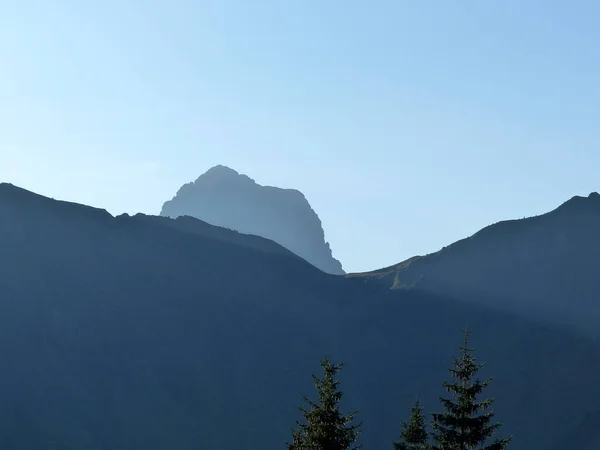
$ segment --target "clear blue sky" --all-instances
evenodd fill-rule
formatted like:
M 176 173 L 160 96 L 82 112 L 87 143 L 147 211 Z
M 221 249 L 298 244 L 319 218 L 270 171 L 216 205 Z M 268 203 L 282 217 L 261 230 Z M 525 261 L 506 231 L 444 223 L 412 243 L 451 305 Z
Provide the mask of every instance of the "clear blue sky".
M 213 165 L 225 164 L 265 184 L 301 189 L 321 218 L 334 253 L 349 272 L 373 269 L 438 249 L 493 222 L 546 212 L 570 197 L 600 190 L 600 2 L 533 0 L 472 1 L 232 0 L 102 0 L 0 0 L 0 179 L 49 196 L 104 207 L 112 213 L 156 213 L 183 183 L 193 180 Z

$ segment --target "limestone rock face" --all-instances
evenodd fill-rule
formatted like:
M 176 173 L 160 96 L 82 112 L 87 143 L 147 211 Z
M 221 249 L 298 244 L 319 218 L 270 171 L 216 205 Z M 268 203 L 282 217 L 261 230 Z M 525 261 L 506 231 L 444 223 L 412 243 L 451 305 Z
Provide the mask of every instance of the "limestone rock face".
M 332 274 L 344 274 L 341 263 L 333 257 L 329 244 L 326 242 L 321 222 L 318 216 L 302 193 L 298 190 L 259 185 L 253 179 L 230 168 L 220 165 L 212 168 L 202 175 L 194 182 L 183 185 L 174 198 L 163 205 L 161 215 L 174 218 L 181 216 L 195 217 L 211 224 L 232 229 L 242 233 L 258 235 L 273 240 L 304 259 L 324 272 Z

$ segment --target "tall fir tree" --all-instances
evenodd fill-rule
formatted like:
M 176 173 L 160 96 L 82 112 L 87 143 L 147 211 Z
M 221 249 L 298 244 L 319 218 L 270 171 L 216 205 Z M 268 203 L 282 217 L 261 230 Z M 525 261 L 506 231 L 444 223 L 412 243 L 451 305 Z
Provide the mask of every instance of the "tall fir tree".
M 394 450 L 425 450 L 429 448 L 428 439 L 429 436 L 426 427 L 425 417 L 423 413 L 423 409 L 420 404 L 419 400 L 417 400 L 411 410 L 411 414 L 409 423 L 401 422 L 401 432 L 400 436 L 401 440 L 393 443 L 394 447 Z
M 460 355 L 454 358 L 454 366 L 449 370 L 452 376 L 452 382 L 443 382 L 443 387 L 451 394 L 451 398 L 440 398 L 445 410 L 445 413 L 437 413 L 432 415 L 433 438 L 436 444 L 431 447 L 435 450 L 505 450 L 512 437 L 496 439 L 489 443 L 500 426 L 499 423 L 491 424 L 494 413 L 490 409 L 494 399 L 490 398 L 485 400 L 477 401 L 478 397 L 489 384 L 491 380 L 482 381 L 474 378 L 484 364 L 477 364 L 473 354 L 474 349 L 469 348 L 468 344 L 470 332 L 465 329 L 463 346 L 459 347 Z
M 318 399 L 314 402 L 303 396 L 304 401 L 308 404 L 307 408 L 299 407 L 304 418 L 304 422 L 297 421 L 298 430 L 292 430 L 292 443 L 286 443 L 288 450 L 357 450 L 362 446 L 356 444 L 363 424 L 352 424 L 356 415 L 357 410 L 345 415 L 341 413 L 339 404 L 344 394 L 339 389 L 338 375 L 344 364 L 333 364 L 327 357 L 320 362 L 324 373 L 322 378 L 312 375 L 317 393 Z

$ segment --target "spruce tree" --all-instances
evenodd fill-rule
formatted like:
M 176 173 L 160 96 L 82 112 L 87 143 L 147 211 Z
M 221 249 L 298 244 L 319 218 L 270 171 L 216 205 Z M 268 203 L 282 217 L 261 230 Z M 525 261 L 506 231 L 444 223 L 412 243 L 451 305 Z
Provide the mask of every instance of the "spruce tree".
M 433 438 L 436 443 L 432 448 L 436 450 L 505 450 L 512 437 L 492 440 L 491 444 L 487 442 L 494 436 L 501 424 L 491 424 L 494 413 L 489 409 L 495 399 L 489 398 L 485 400 L 477 401 L 478 397 L 489 384 L 491 380 L 482 381 L 474 378 L 484 364 L 476 364 L 476 359 L 472 354 L 474 350 L 468 347 L 469 331 L 465 330 L 463 346 L 459 347 L 460 356 L 454 358 L 454 366 L 449 370 L 452 376 L 452 382 L 443 382 L 443 387 L 451 394 L 451 398 L 440 398 L 446 412 L 432 415 Z
M 429 448 L 428 441 L 428 433 L 426 429 L 425 417 L 421 406 L 418 399 L 411 410 L 410 422 L 408 424 L 404 422 L 401 425 L 401 441 L 393 443 L 394 447 L 394 450 L 425 450 Z
M 316 402 L 311 401 L 306 396 L 302 397 L 308 405 L 308 408 L 299 407 L 304 418 L 304 422 L 297 421 L 298 430 L 292 430 L 292 443 L 286 443 L 288 450 L 356 450 L 362 446 L 356 444 L 363 424 L 352 424 L 357 411 L 345 415 L 341 413 L 339 404 L 344 394 L 339 389 L 340 382 L 336 379 L 344 364 L 333 364 L 327 357 L 320 362 L 324 373 L 322 379 L 312 374 L 318 398 Z

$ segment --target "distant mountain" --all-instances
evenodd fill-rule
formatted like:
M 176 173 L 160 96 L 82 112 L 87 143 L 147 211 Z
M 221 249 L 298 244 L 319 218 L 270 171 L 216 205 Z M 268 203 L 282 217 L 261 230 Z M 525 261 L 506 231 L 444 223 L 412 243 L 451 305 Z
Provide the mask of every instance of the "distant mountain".
M 227 167 L 220 165 L 212 168 L 198 178 L 195 182 L 186 184 L 179 190 L 174 198 L 163 205 L 161 215 L 174 218 L 181 216 L 191 216 L 212 224 L 271 239 L 303 258 L 326 273 L 335 274 L 344 274 L 341 263 L 333 257 L 329 244 L 325 240 L 321 221 L 302 193 L 297 190 L 258 185 L 254 180 Z
M 414 289 L 430 293 L 451 295 L 504 310 L 527 314 L 532 317 L 550 320 L 595 333 L 600 329 L 600 194 L 594 192 L 587 197 L 574 197 L 549 213 L 527 219 L 503 221 L 487 227 L 470 237 L 450 245 L 435 253 L 412 258 L 402 263 L 370 273 L 350 275 L 369 280 L 378 280 L 396 289 Z
M 341 378 L 346 408 L 359 408 L 365 430 L 361 440 L 365 448 L 386 448 L 398 437 L 400 421 L 405 419 L 417 394 L 427 411 L 440 411 L 438 397 L 466 321 L 473 332 L 472 342 L 481 361 L 488 361 L 481 375 L 495 377 L 488 393 L 496 398 L 496 418 L 504 423 L 502 432 L 515 434 L 511 450 L 546 450 L 578 426 L 587 412 L 595 412 L 600 394 L 600 348 L 591 338 L 452 298 L 407 291 L 392 292 L 378 284 L 328 275 L 270 240 L 226 230 L 192 218 L 173 219 L 140 215 L 111 217 L 106 211 L 43 197 L 5 183 L 0 186 L 0 358 L 3 366 L 0 382 L 0 443 L 11 450 L 123 450 L 141 447 L 146 450 L 197 449 L 247 450 L 282 448 L 297 417 L 302 394 L 313 396 L 311 373 L 318 370 L 318 360 L 328 352 L 347 363 Z

